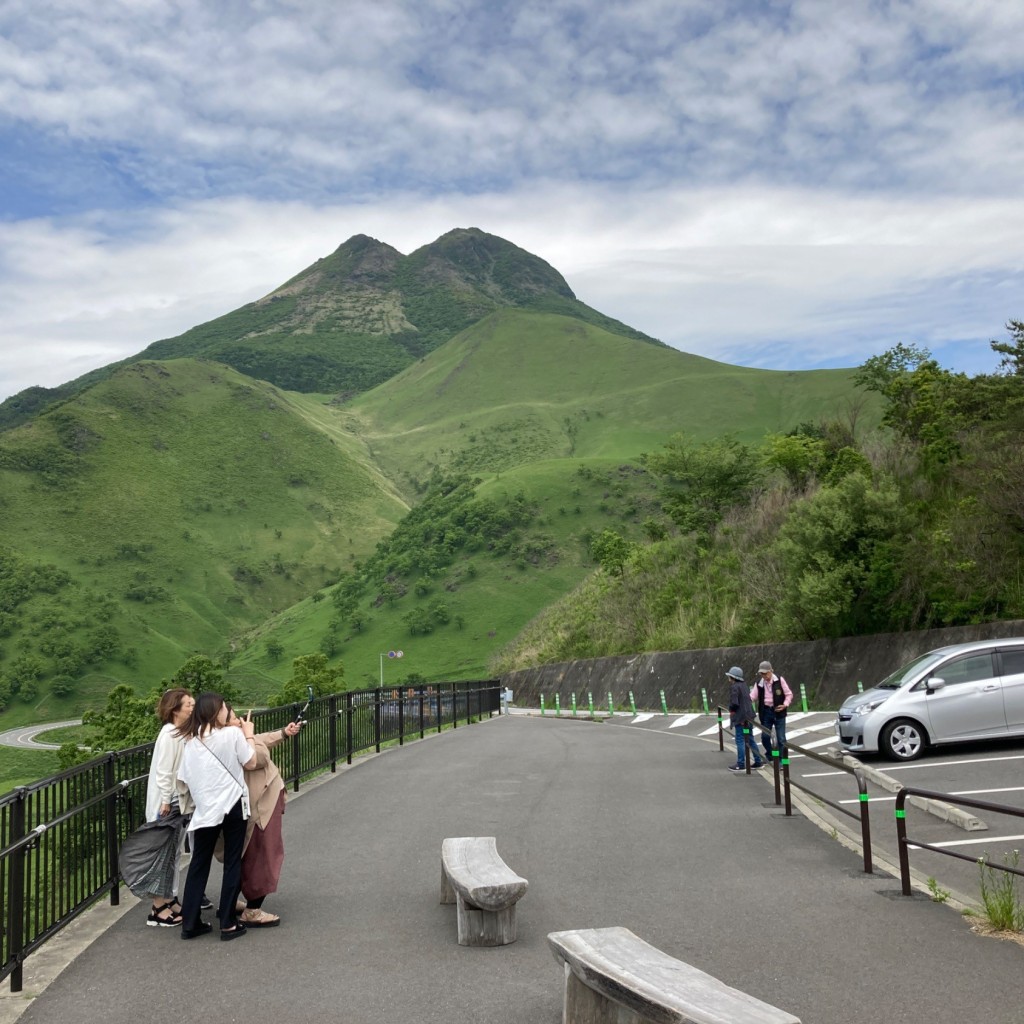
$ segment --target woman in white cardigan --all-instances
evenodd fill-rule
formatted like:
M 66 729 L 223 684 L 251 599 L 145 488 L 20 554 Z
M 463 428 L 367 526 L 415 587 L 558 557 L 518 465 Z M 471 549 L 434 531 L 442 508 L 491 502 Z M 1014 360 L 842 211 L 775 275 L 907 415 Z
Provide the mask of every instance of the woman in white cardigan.
M 169 813 L 176 806 L 185 814 L 190 808 L 180 806 L 189 800 L 187 790 L 177 778 L 184 742 L 182 730 L 189 722 L 195 701 L 186 689 L 175 688 L 164 692 L 155 710 L 162 726 L 155 743 L 147 787 L 146 820 L 153 821 Z M 182 918 L 175 885 L 175 891 L 154 897 L 151 911 L 147 919 L 147 925 L 155 927 L 172 927 L 181 924 Z M 183 867 L 181 850 L 179 850 L 175 879 Z

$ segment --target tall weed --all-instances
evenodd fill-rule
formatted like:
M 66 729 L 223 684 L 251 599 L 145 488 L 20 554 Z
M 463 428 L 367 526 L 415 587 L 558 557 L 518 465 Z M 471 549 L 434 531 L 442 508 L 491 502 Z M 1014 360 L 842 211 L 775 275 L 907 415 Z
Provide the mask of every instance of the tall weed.
M 979 858 L 980 887 L 982 903 L 986 917 L 994 929 L 1010 931 L 1024 931 L 1024 910 L 1018 890 L 1018 882 L 1019 876 L 996 865 L 989 863 L 986 856 Z M 1020 859 L 1019 849 L 1004 855 L 1004 864 L 1008 867 L 1018 870 Z

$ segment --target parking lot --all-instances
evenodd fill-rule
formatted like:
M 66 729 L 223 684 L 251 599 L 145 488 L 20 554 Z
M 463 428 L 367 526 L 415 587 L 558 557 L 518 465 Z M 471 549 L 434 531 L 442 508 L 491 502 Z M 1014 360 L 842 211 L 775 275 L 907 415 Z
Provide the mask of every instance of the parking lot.
M 932 878 L 940 889 L 949 891 L 954 899 L 975 906 L 980 903 L 980 870 L 976 860 L 983 856 L 996 863 L 1013 856 L 1013 850 L 1024 849 L 1024 818 L 966 807 L 955 800 L 960 797 L 1024 809 L 1024 737 L 930 748 L 921 759 L 907 763 L 893 762 L 878 754 L 855 759 L 867 767 L 871 837 L 877 871 L 895 870 L 899 860 L 894 816 L 896 794 L 877 777 L 880 772 L 891 784 L 948 794 L 949 802 L 980 821 L 984 828 L 970 831 L 907 803 L 907 837 L 970 857 L 969 861 L 911 847 L 910 865 L 923 879 Z M 858 816 L 860 799 L 856 782 L 852 775 L 793 750 L 790 757 L 792 782 Z M 636 716 L 616 715 L 613 724 L 662 731 L 667 734 L 708 743 L 717 752 L 719 727 L 715 715 L 644 713 Z M 795 746 L 834 757 L 842 752 L 834 730 L 835 712 L 792 712 L 787 736 Z M 860 844 L 860 823 L 836 813 L 810 796 L 803 810 L 819 816 L 824 827 L 834 829 L 852 842 Z M 770 773 L 760 773 L 750 783 L 764 786 L 766 813 L 784 813 L 775 806 Z M 731 734 L 725 734 L 725 751 L 720 753 L 723 771 L 735 758 L 735 747 Z

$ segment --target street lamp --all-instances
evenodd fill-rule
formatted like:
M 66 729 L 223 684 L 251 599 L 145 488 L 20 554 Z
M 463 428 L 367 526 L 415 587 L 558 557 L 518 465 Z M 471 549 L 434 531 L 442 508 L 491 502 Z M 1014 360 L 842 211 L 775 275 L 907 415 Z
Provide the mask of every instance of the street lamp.
M 380 653 L 379 657 L 380 661 L 380 688 L 383 689 L 384 682 L 383 665 L 383 661 L 385 657 L 391 659 L 404 657 L 404 652 L 400 650 L 392 650 L 385 653 Z

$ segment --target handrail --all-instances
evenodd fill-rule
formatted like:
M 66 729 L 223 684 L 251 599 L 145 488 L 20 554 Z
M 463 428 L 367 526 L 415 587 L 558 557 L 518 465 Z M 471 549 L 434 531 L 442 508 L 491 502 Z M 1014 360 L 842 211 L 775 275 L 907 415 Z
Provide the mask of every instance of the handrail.
M 859 768 L 855 768 L 833 758 L 801 746 L 787 743 L 780 757 L 772 758 L 776 784 L 776 804 L 780 804 L 779 789 L 779 777 L 781 771 L 787 816 L 792 815 L 791 794 L 792 788 L 808 794 L 822 803 L 860 823 L 863 853 L 864 873 L 873 873 L 873 867 L 869 809 L 870 798 L 865 773 Z M 859 802 L 859 815 L 833 801 L 792 780 L 790 772 L 790 750 L 854 776 L 858 786 Z
M 977 858 L 918 840 L 910 840 L 907 835 L 905 803 L 908 796 L 919 796 L 1015 817 L 1024 818 L 1024 810 L 990 802 L 913 787 L 904 786 L 897 791 L 895 811 L 902 894 L 908 896 L 912 894 L 909 857 L 909 846 L 911 842 L 919 848 L 976 864 Z M 986 862 L 989 867 L 1024 877 L 1024 869 Z

